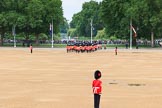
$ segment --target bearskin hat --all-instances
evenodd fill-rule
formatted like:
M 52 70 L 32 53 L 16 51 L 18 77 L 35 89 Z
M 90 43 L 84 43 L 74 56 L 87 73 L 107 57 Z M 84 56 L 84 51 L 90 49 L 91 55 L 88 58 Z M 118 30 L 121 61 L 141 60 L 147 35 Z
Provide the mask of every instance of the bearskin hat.
M 98 70 L 96 70 L 94 74 L 94 78 L 97 79 L 99 79 L 101 76 L 101 72 Z

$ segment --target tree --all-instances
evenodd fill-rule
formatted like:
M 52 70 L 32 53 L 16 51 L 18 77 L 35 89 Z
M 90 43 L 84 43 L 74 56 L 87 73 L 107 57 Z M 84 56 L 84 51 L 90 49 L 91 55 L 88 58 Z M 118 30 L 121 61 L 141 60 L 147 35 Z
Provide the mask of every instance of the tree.
M 125 15 L 126 8 L 128 8 L 128 6 L 129 0 L 123 0 L 125 1 L 117 0 L 103 0 L 102 5 L 102 18 L 106 28 L 106 32 L 110 38 L 110 36 L 118 36 L 118 38 L 122 38 L 126 36 L 128 34 L 129 22 L 129 17 L 128 19 Z
M 1 45 L 3 45 L 3 41 L 4 35 L 6 32 L 12 31 L 12 27 L 16 27 L 16 32 L 18 33 L 25 34 L 25 40 L 29 40 L 31 34 L 34 34 L 36 37 L 36 41 L 38 45 L 39 34 L 42 33 L 49 33 L 49 26 L 53 19 L 54 25 L 54 33 L 58 34 L 60 30 L 59 29 L 61 22 L 63 22 L 63 16 L 62 5 L 62 1 L 60 0 L 24 0 L 26 1 L 18 0 L 1 0 L 0 3 L 0 27 L 1 41 Z
M 52 22 L 53 19 L 54 27 L 54 33 L 58 34 L 57 33 L 61 30 L 59 30 L 59 26 L 63 21 L 64 20 L 63 16 L 62 1 L 60 0 L 49 0 L 46 5 L 45 8 L 46 13 L 45 17 L 45 21 L 46 20 L 48 24 Z
M 91 33 L 90 30 L 91 32 L 91 27 L 90 23 L 92 19 L 93 21 L 93 25 L 94 31 L 100 30 L 103 29 L 103 24 L 101 18 L 100 4 L 98 2 L 91 0 L 93 1 L 87 2 L 85 2 L 82 6 L 82 11 L 77 13 L 78 14 L 74 14 L 71 22 L 70 25 L 72 28 L 76 28 L 77 33 L 81 36 L 85 36 L 90 37 Z
M 10 0 L 1 0 L 0 3 L 0 33 L 1 37 L 0 42 L 1 40 L 0 44 L 3 45 L 3 41 L 4 35 L 8 28 L 7 26 L 8 24 L 7 18 L 5 17 L 7 17 L 6 13 L 9 8 L 9 4 L 8 1 Z
M 144 17 L 145 19 L 144 18 L 144 23 L 145 27 L 150 31 L 147 33 L 151 34 L 151 38 L 152 42 L 151 41 L 151 46 L 154 47 L 154 38 L 158 36 L 156 35 L 160 32 L 161 32 L 162 29 L 161 24 L 162 22 L 161 20 L 162 16 L 161 18 L 162 13 L 161 15 L 162 9 L 162 5 L 160 0 L 153 0 L 155 1 L 149 0 L 145 0 L 146 2 L 145 10 L 147 10 L 147 11 Z
M 65 17 L 63 21 L 60 25 L 60 32 L 63 33 L 67 33 L 69 28 L 69 26 L 68 21 Z
M 136 31 L 138 27 L 138 38 L 142 37 L 145 38 L 150 39 L 150 34 L 152 34 L 151 38 L 155 37 L 153 35 L 156 31 L 156 35 L 155 36 L 160 33 L 161 33 L 161 25 L 162 21 L 160 20 L 162 15 L 161 16 L 162 9 L 161 0 L 153 0 L 155 1 L 149 0 L 145 0 L 141 1 L 135 0 L 123 0 L 125 1 L 117 0 L 103 0 L 102 5 L 102 17 L 103 21 L 105 24 L 106 28 L 106 32 L 109 36 L 113 35 L 117 35 L 120 38 L 127 38 L 129 35 L 130 24 L 129 23 L 131 19 L 133 23 L 133 25 L 136 29 Z
M 43 27 L 43 15 L 45 14 L 44 9 L 44 7 L 41 1 L 37 0 L 31 0 L 26 8 L 27 17 L 28 21 L 27 21 L 29 29 L 30 29 L 30 32 L 34 33 L 36 37 L 36 43 L 38 46 L 39 42 L 39 34 L 42 33 Z

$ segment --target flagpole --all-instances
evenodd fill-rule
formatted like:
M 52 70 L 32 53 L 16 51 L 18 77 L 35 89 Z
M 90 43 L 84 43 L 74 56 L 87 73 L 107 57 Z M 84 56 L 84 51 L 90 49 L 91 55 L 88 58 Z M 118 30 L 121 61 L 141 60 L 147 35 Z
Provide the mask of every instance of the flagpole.
M 52 46 L 51 46 L 53 49 L 53 19 L 52 22 Z
M 130 49 L 132 49 L 132 17 L 130 20 Z

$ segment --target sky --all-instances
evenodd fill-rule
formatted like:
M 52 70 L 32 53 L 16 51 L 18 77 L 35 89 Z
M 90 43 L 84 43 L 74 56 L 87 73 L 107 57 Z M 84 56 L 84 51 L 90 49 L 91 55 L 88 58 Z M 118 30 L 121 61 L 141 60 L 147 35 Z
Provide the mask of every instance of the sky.
M 88 2 L 91 0 L 62 0 L 62 4 L 64 15 L 64 16 L 68 21 L 69 23 L 72 19 L 73 14 L 80 12 L 82 9 L 82 5 L 84 2 Z M 99 2 L 103 0 L 93 0 Z

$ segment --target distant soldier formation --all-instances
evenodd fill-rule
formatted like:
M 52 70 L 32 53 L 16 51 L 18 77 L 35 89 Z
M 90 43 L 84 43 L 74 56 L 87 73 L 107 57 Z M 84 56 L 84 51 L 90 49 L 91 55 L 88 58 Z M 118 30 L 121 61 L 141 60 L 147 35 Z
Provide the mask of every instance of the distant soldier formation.
M 67 53 L 71 52 L 82 53 L 87 52 L 88 53 L 96 51 L 100 49 L 102 49 L 102 44 L 100 44 L 96 42 L 92 43 L 88 42 L 79 42 L 75 43 L 68 43 L 66 47 Z

